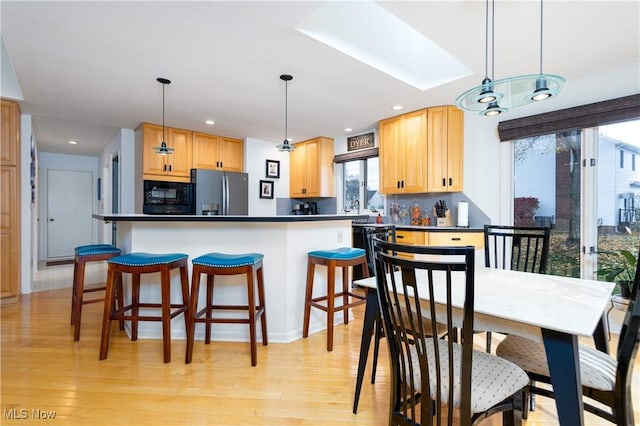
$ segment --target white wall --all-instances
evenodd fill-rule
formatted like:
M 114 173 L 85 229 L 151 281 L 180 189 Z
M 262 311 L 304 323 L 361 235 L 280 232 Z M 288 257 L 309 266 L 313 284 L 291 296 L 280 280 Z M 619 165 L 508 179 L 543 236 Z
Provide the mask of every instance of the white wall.
M 276 149 L 277 143 L 264 141 L 250 138 L 246 138 L 244 150 L 245 160 L 245 169 L 249 175 L 249 192 L 248 199 L 249 215 L 258 216 L 276 216 L 276 208 L 277 198 L 289 198 L 289 160 L 290 154 L 285 152 L 281 152 Z M 260 180 L 270 180 L 274 181 L 274 199 L 263 199 L 259 198 Z M 266 159 L 280 161 L 280 179 L 266 178 Z

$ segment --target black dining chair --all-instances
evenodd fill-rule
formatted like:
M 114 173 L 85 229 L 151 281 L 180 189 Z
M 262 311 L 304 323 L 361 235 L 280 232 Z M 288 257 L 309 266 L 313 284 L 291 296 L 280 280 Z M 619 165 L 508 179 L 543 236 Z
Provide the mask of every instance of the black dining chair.
M 542 227 L 510 226 L 496 225 L 484 225 L 484 258 L 486 267 L 514 270 L 533 273 L 546 273 L 550 239 L 550 227 Z M 492 331 L 486 331 L 486 351 L 491 353 Z
M 417 425 L 448 424 L 472 425 L 496 413 L 503 412 L 503 425 L 521 424 L 521 394 L 528 381 L 526 373 L 514 364 L 491 354 L 473 349 L 474 299 L 474 247 L 441 247 L 407 246 L 375 239 L 377 292 L 390 356 L 390 425 Z M 437 324 L 443 324 L 450 335 L 461 324 L 462 335 L 461 343 L 438 337 Z M 452 302 L 454 293 L 457 298 L 463 296 L 463 317 L 460 323 Z M 407 259 L 389 253 L 410 252 L 428 260 Z M 437 322 L 432 321 L 430 330 L 425 329 L 422 317 L 437 318 Z
M 580 371 L 583 390 L 583 404 L 585 410 L 620 426 L 635 425 L 631 392 L 632 374 L 640 343 L 640 294 L 638 290 L 640 279 L 640 260 L 637 261 L 635 277 L 631 291 L 630 303 L 622 324 L 615 357 L 589 346 L 580 345 L 579 350 Z M 532 379 L 526 393 L 555 398 L 553 391 L 536 385 L 536 381 L 551 385 L 544 344 L 510 334 L 498 345 L 496 354 L 522 367 Z M 591 402 L 603 404 L 609 411 Z M 523 413 L 526 417 L 527 404 Z

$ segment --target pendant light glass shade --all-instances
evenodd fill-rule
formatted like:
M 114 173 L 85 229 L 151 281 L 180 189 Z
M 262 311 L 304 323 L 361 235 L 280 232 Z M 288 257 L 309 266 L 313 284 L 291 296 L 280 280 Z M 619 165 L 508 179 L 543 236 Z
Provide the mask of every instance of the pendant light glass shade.
M 280 79 L 285 82 L 285 137 L 282 144 L 275 145 L 280 152 L 291 152 L 296 148 L 289 143 L 288 135 L 287 131 L 288 123 L 288 82 L 294 78 L 290 75 L 285 74 L 280 76 Z
M 162 140 L 160 146 L 153 147 L 156 154 L 163 155 L 168 155 L 172 153 L 175 149 L 167 146 L 165 136 L 165 86 L 171 83 L 171 81 L 167 79 L 163 78 L 157 78 L 157 81 L 163 85 L 162 94 Z
M 543 12 L 541 0 L 540 5 L 540 74 L 532 74 L 509 77 L 492 81 L 486 76 L 480 85 L 467 90 L 456 99 L 456 105 L 463 110 L 478 112 L 481 116 L 494 116 L 513 108 L 544 100 L 557 95 L 565 85 L 566 81 L 563 77 L 551 74 L 543 74 L 542 69 L 542 48 Z M 486 52 L 488 52 L 488 0 L 487 1 L 487 13 Z M 485 74 L 487 74 L 487 59 L 485 65 Z

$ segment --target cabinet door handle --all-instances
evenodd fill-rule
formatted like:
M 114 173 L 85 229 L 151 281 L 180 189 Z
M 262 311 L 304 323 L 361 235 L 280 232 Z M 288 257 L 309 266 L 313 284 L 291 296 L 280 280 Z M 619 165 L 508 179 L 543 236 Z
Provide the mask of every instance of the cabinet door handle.
M 404 239 L 405 237 L 401 235 L 396 235 L 396 239 Z
M 169 165 L 169 172 L 172 172 L 172 165 Z
M 452 237 L 451 240 L 454 241 L 461 241 L 461 238 L 459 237 Z
M 443 187 L 446 186 L 446 178 L 443 178 L 442 180 L 443 184 L 442 182 Z
M 224 162 L 220 161 L 220 168 L 221 168 L 225 167 L 223 165 L 223 163 Z
M 404 188 L 405 187 L 405 183 L 403 179 L 401 182 L 401 188 Z
M 400 181 L 397 181 L 396 184 L 398 190 L 400 187 Z
M 164 172 L 168 171 L 167 170 L 167 165 L 165 164 L 164 163 L 163 168 Z
M 453 185 L 453 181 L 452 178 L 449 178 L 449 186 L 452 186 Z

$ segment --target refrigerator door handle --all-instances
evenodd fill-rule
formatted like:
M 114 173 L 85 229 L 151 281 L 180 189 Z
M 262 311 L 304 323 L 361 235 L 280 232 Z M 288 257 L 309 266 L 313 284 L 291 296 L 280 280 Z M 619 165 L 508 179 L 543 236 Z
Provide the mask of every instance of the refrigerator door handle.
M 223 214 L 228 216 L 229 212 L 229 185 L 228 176 L 223 176 Z

